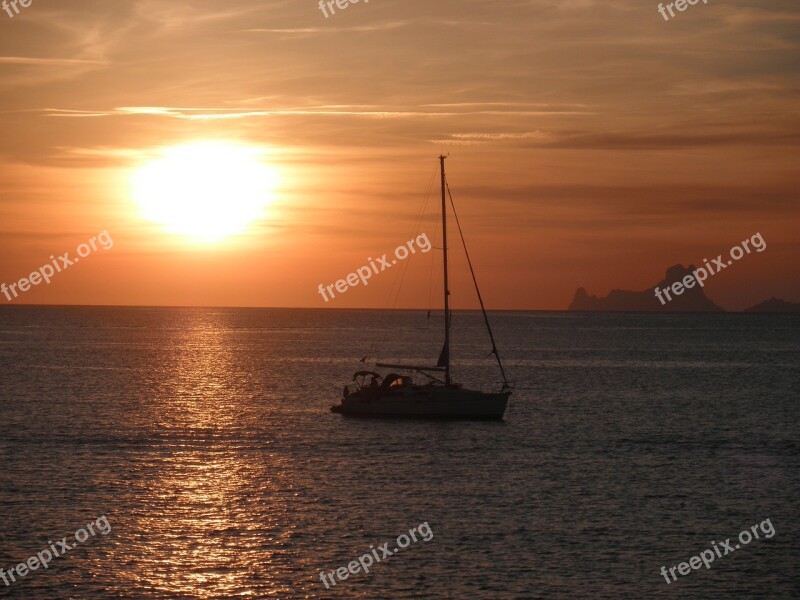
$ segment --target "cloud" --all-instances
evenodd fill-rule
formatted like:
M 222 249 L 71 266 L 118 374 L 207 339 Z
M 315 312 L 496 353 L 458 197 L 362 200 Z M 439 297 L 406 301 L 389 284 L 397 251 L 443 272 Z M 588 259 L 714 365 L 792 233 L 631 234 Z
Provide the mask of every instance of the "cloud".
M 43 58 L 29 57 L 5 56 L 0 58 L 0 64 L 32 65 L 33 66 L 51 66 L 74 65 L 95 65 L 104 64 L 105 61 L 99 60 L 74 59 L 60 58 Z

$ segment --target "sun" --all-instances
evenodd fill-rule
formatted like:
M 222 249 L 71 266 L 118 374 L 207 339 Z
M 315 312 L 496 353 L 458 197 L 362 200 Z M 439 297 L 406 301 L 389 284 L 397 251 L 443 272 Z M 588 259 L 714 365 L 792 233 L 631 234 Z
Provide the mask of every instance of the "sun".
M 156 158 L 134 171 L 131 182 L 132 195 L 144 217 L 163 226 L 166 231 L 203 241 L 212 241 L 242 233 L 253 223 L 264 216 L 265 208 L 272 202 L 276 176 L 274 169 L 263 162 L 265 149 L 226 142 L 210 141 L 174 146 L 161 150 Z

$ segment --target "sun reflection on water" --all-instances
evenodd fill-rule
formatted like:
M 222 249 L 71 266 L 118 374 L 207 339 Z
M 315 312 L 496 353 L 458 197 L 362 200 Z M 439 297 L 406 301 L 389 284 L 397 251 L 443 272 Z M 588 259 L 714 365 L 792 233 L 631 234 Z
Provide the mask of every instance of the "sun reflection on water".
M 293 592 L 280 586 L 278 573 L 303 561 L 299 556 L 292 556 L 290 541 L 297 529 L 286 525 L 288 510 L 285 504 L 286 491 L 292 489 L 284 456 L 270 451 L 270 441 L 254 438 L 251 425 L 254 417 L 243 404 L 241 378 L 254 377 L 242 370 L 234 341 L 235 331 L 226 327 L 213 313 L 191 313 L 166 350 L 159 393 L 151 405 L 161 443 L 151 449 L 141 469 L 144 475 L 147 512 L 133 515 L 128 531 L 140 532 L 132 537 L 123 562 L 136 555 L 135 568 L 127 570 L 132 586 L 169 597 L 215 598 L 228 597 L 256 597 L 264 597 L 263 588 L 268 585 L 272 596 Z M 263 514 L 275 515 L 265 521 Z M 264 503 L 273 503 L 265 512 Z

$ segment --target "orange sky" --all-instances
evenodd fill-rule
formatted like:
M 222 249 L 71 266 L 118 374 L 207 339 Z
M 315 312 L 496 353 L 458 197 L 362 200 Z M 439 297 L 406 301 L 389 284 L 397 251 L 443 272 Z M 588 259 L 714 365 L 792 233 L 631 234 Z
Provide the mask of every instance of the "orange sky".
M 385 307 L 399 268 L 325 303 L 316 291 L 408 240 L 440 154 L 449 152 L 448 175 L 488 307 L 500 309 L 565 309 L 579 285 L 592 294 L 651 287 L 674 263 L 701 264 L 760 231 L 768 250 L 747 256 L 706 283 L 707 295 L 726 309 L 738 310 L 773 296 L 799 302 L 798 39 L 800 8 L 796 0 L 701 2 L 665 23 L 654 1 L 534 0 L 376 0 L 351 6 L 326 19 L 314 0 L 83 1 L 33 3 L 12 18 L 0 11 L 0 282 L 12 283 L 105 230 L 115 243 L 14 299 L 14 303 L 238 306 Z M 241 233 L 210 244 L 173 234 L 146 218 L 131 193 L 130 177 L 165 148 L 214 140 L 256 149 L 277 175 L 270 205 Z M 436 250 L 412 261 L 398 306 L 428 307 L 431 257 L 441 258 Z M 475 307 L 463 261 L 454 260 L 454 308 Z M 433 221 L 422 226 L 433 240 Z

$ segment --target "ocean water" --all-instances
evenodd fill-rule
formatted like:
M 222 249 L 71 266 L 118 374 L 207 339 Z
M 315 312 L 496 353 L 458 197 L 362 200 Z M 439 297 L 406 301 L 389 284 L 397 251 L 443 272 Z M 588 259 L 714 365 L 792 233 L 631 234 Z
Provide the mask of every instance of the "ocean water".
M 516 386 L 504 423 L 357 421 L 328 412 L 364 355 L 392 359 L 436 357 L 441 339 L 441 318 L 416 312 L 245 309 L 101 308 L 2 306 L 0 314 L 0 569 L 9 570 L 66 536 L 71 550 L 6 585 L 0 579 L 0 599 L 338 598 L 797 598 L 800 594 L 800 426 L 800 317 L 785 315 L 685 315 L 537 313 L 493 313 L 500 353 Z M 457 378 L 470 385 L 497 380 L 478 313 L 456 313 L 453 351 Z M 768 520 L 775 535 L 754 540 L 668 584 L 661 573 L 729 538 Z M 325 587 L 319 573 L 335 571 L 386 543 L 394 550 L 398 536 L 421 525 L 428 534 L 363 571 Z M 78 544 L 73 533 L 95 522 L 95 534 Z M 106 517 L 110 530 L 99 531 L 98 517 Z

